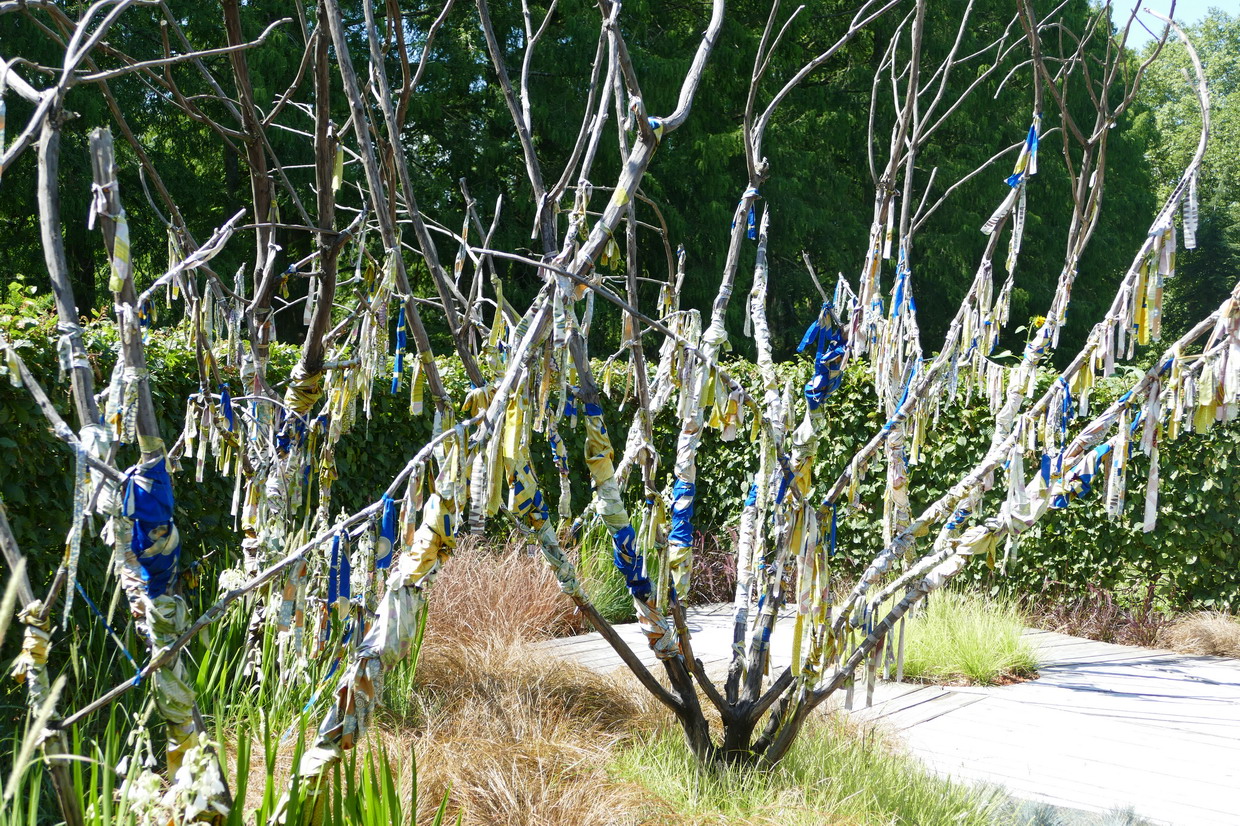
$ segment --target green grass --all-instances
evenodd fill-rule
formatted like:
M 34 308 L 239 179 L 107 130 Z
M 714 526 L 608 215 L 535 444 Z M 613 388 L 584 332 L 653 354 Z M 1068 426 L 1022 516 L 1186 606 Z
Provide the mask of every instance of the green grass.
M 610 769 L 616 779 L 637 784 L 658 802 L 664 816 L 642 822 L 688 824 L 779 824 L 783 826 L 823 826 L 827 824 L 935 826 L 943 824 L 983 826 L 995 822 L 1003 798 L 993 791 L 972 789 L 935 777 L 912 758 L 895 752 L 878 734 L 861 730 L 835 717 L 811 722 L 781 764 L 773 770 L 703 768 L 694 760 L 678 731 L 666 729 L 621 748 Z
M 382 745 L 371 741 L 352 751 L 333 770 L 329 789 L 316 801 L 294 782 L 291 790 L 284 776 L 290 747 L 294 766 L 331 698 L 335 680 L 324 679 L 333 658 L 325 654 L 315 659 L 304 679 L 285 679 L 278 670 L 275 629 L 265 626 L 261 642 L 263 679 L 240 678 L 249 614 L 243 607 L 232 612 L 189 646 L 183 658 L 194 680 L 207 728 L 224 747 L 221 757 L 229 785 L 237 801 L 226 826 L 270 822 L 285 790 L 290 792 L 288 823 L 299 823 L 310 805 L 322 807 L 322 826 L 353 824 L 364 826 L 413 826 L 416 809 L 416 765 L 411 755 L 397 766 Z M 73 795 L 81 802 L 87 826 L 133 826 L 141 821 L 140 806 L 129 799 L 123 785 L 135 782 L 145 763 L 163 767 L 162 727 L 153 715 L 146 687 L 131 692 L 69 731 L 72 760 L 68 763 Z M 119 674 L 132 674 L 96 622 L 73 625 L 65 644 L 71 653 L 60 674 L 74 690 L 61 698 L 61 708 L 71 708 L 111 687 Z M 0 803 L 0 826 L 37 826 L 59 822 L 60 814 L 43 762 L 37 755 L 16 768 L 11 759 L 0 760 L 0 785 L 11 785 L 16 793 Z M 421 635 L 420 628 L 413 654 L 393 672 L 389 698 L 411 693 Z M 12 730 L 0 742 L 9 757 L 20 752 L 28 717 L 13 709 Z M 23 688 L 8 691 L 7 699 L 24 703 Z M 443 824 L 446 810 L 441 806 L 433 824 Z M 142 720 L 151 731 L 133 737 Z M 398 789 L 394 777 L 414 778 Z M 252 784 L 257 793 L 246 802 Z M 318 688 L 316 702 L 306 703 Z
M 590 518 L 581 536 L 579 547 L 580 560 L 578 573 L 582 584 L 591 601 L 605 619 L 611 623 L 626 623 L 635 620 L 635 611 L 623 577 L 616 568 L 613 561 L 613 543 L 605 525 L 599 518 Z
M 1033 649 L 1022 637 L 1026 619 L 1019 608 L 1009 602 L 949 590 L 934 594 L 925 609 L 906 621 L 904 673 L 907 678 L 943 683 L 961 683 L 989 685 L 1035 675 L 1038 663 Z

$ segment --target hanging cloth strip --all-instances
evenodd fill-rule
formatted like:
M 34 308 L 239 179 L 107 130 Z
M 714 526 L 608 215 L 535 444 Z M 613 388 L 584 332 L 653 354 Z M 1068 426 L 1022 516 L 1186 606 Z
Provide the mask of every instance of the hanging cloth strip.
M 758 485 L 751 482 L 741 515 L 736 566 L 737 580 L 734 601 L 733 626 L 733 661 L 743 657 L 745 633 L 747 628 L 751 595 L 751 586 L 755 577 L 754 549 L 757 544 L 758 510 L 757 505 Z
M 555 423 L 551 421 L 547 428 L 547 438 L 551 448 L 553 460 L 559 476 L 560 494 L 558 505 L 559 519 L 567 519 L 571 513 L 571 494 L 570 471 L 567 449 Z
M 75 446 L 75 475 L 72 510 L 72 521 L 65 548 L 66 577 L 67 589 L 64 614 L 64 622 L 66 629 L 70 620 L 80 558 L 83 524 L 86 514 L 88 493 L 86 451 L 85 443 L 81 441 Z
M 10 674 L 17 683 L 26 685 L 32 700 L 42 704 L 49 692 L 49 684 L 46 671 L 47 660 L 51 645 L 51 623 L 50 612 L 44 610 L 43 601 L 35 599 L 28 604 L 18 613 L 17 618 L 24 628 L 21 650 L 10 666 Z
M 125 210 L 121 207 L 115 215 L 108 212 L 108 199 L 107 190 L 116 188 L 116 181 L 104 185 L 92 184 L 93 200 L 92 206 L 88 219 L 88 229 L 94 230 L 96 217 L 102 215 L 114 220 L 114 235 L 109 282 L 109 290 L 115 293 L 121 292 L 132 273 L 129 229 Z
M 882 258 L 889 261 L 892 257 L 895 231 L 896 197 L 894 192 L 888 201 L 887 207 L 885 228 L 882 245 Z
M 1197 172 L 1195 168 L 1189 179 L 1188 196 L 1183 205 L 1183 225 L 1185 240 L 1185 249 L 1196 249 L 1196 236 L 1198 225 L 1198 215 Z
M 1007 184 L 1013 188 L 1017 187 L 1031 176 L 1037 173 L 1037 163 L 1038 135 L 1037 128 L 1040 122 L 1040 115 L 1036 113 L 1027 135 L 1026 141 L 1019 155 L 1015 165 L 1013 174 L 1006 179 Z
M 811 410 L 815 410 L 841 386 L 847 350 L 840 325 L 836 325 L 832 302 L 826 301 L 822 305 L 818 318 L 809 326 L 798 347 L 798 352 L 803 352 L 812 343 L 816 344 L 815 366 L 814 376 L 804 385 L 804 394 Z
M 176 575 L 181 551 L 180 537 L 173 520 L 174 498 L 172 484 L 163 455 L 129 469 L 124 485 L 123 515 L 133 521 L 131 548 L 142 568 L 147 595 L 152 598 L 162 596 Z
M 586 460 L 599 502 L 598 511 L 611 535 L 614 546 L 614 563 L 625 579 L 626 585 L 633 597 L 639 620 L 657 658 L 667 659 L 679 656 L 679 645 L 675 630 L 657 610 L 652 599 L 652 586 L 645 569 L 644 559 L 636 545 L 636 535 L 620 496 L 619 488 L 614 477 L 613 451 L 603 418 L 603 410 L 598 404 L 586 402 L 585 406 L 586 424 Z
M 5 146 L 6 106 L 4 99 L 7 84 L 5 82 L 4 73 L 0 73 L 0 154 Z M 0 179 L 2 179 L 4 169 L 3 164 L 0 164 Z
M 391 565 L 396 545 L 397 517 L 397 506 L 395 500 L 390 496 L 385 494 L 383 498 L 382 514 L 379 533 L 376 543 L 375 554 L 375 570 L 387 570 Z
M 350 551 L 347 532 L 342 531 L 337 533 L 333 538 L 328 575 L 327 602 L 327 607 L 329 611 L 334 607 L 343 607 L 346 612 L 347 606 L 338 606 L 338 602 L 347 603 L 351 598 L 351 572 Z
M 667 558 L 668 536 L 670 524 L 665 498 L 657 493 L 646 497 L 639 526 L 637 530 L 637 549 L 646 558 L 655 558 L 659 560 L 658 577 L 655 589 L 657 611 L 666 613 L 669 593 L 670 567 Z
M 226 383 L 219 384 L 220 400 L 220 406 L 224 417 L 227 423 L 227 428 L 229 432 L 235 432 L 235 412 L 232 403 L 231 395 Z
M 407 346 L 406 320 L 404 307 L 401 306 L 398 317 L 396 329 L 396 345 L 392 380 L 391 385 L 391 392 L 394 396 L 399 389 L 403 371 L 405 353 Z
M 1005 179 L 1011 191 L 982 227 L 981 232 L 988 235 L 994 232 L 998 225 L 1021 200 L 1024 187 L 1029 177 L 1037 173 L 1038 128 L 1040 124 L 1040 113 L 1035 113 L 1025 142 L 1020 151 L 1012 174 Z M 1018 252 L 1020 241 L 1019 234 L 1014 230 L 1012 244 L 1009 249 L 1009 264 L 1013 263 L 1013 246 Z M 1023 224 L 1023 215 L 1018 217 L 1018 223 Z

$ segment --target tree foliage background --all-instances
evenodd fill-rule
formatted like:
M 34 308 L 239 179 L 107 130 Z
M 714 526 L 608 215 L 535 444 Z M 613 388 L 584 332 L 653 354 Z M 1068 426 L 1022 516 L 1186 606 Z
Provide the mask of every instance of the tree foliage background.
M 1187 30 L 1200 54 L 1211 96 L 1211 134 L 1200 176 L 1200 223 L 1197 249 L 1183 251 L 1177 261 L 1177 278 L 1170 287 L 1167 315 L 1174 333 L 1184 328 L 1208 306 L 1217 306 L 1240 270 L 1240 184 L 1236 176 L 1240 161 L 1240 15 L 1229 15 L 1216 8 L 1199 23 Z M 1200 128 L 1200 112 L 1183 78 L 1191 66 L 1184 46 L 1173 42 L 1162 59 L 1152 64 L 1143 95 L 1155 133 L 1145 152 L 1161 197 L 1174 184 L 1177 163 L 1181 169 L 1194 150 L 1187 132 Z
M 788 352 L 819 303 L 796 251 L 806 249 L 820 271 L 855 277 L 873 210 L 866 150 L 871 79 L 896 18 L 888 16 L 863 33 L 791 95 L 772 124 L 768 141 L 773 237 L 771 320 L 777 357 Z M 528 249 L 533 207 L 515 132 L 492 73 L 474 9 L 456 7 L 436 39 L 403 136 L 425 213 L 435 216 L 459 215 L 463 201 L 457 182 L 464 178 L 487 219 L 498 196 L 504 198 L 497 248 Z M 691 119 L 664 144 L 643 188 L 665 217 L 672 245 L 683 244 L 688 254 L 685 306 L 709 304 L 726 249 L 730 219 L 744 179 L 741 121 L 754 50 L 767 16 L 763 3 L 733 3 Z M 1175 68 L 1160 65 L 1142 105 L 1127 114 L 1110 140 L 1107 208 L 1079 275 L 1061 352 L 1073 352 L 1099 313 L 1155 206 L 1156 183 L 1169 183 L 1189 149 L 1191 129 L 1172 129 L 1176 115 L 1192 119 L 1192 95 Z M 137 75 L 112 82 L 116 104 L 165 177 L 190 226 L 204 236 L 249 199 L 244 150 L 238 143 L 176 113 L 152 81 Z M 934 352 L 968 283 L 986 238 L 977 231 L 1002 193 L 1010 162 L 1004 158 L 956 190 L 924 227 L 912 262 L 925 348 Z M 584 0 L 566 0 L 539 46 L 531 80 L 535 145 L 547 169 L 559 172 L 577 134 L 597 38 L 596 11 Z M 1006 66 L 978 89 L 919 154 L 918 179 L 936 175 L 930 199 L 1000 150 L 1019 141 L 1028 127 L 1032 97 L 1026 72 L 1008 79 Z M 85 230 L 89 174 L 85 146 L 87 130 L 114 117 L 95 89 L 79 87 L 69 97 L 67 107 L 80 115 L 64 128 L 66 243 L 82 313 L 104 309 L 105 255 Z M 626 2 L 622 25 L 653 112 L 670 107 L 700 31 L 701 3 Z M 1058 136 L 1049 135 L 1030 215 L 1012 311 L 1016 322 L 1043 313 L 1055 285 L 1070 208 Z M 29 207 L 35 174 L 34 157 L 28 152 L 0 182 L 0 283 L 43 272 L 35 216 Z M 809 3 L 774 56 L 765 87 L 769 94 L 830 41 L 854 9 L 848 0 Z M 128 198 L 139 282 L 162 271 L 166 246 L 161 223 L 144 197 L 131 151 L 121 141 L 121 185 Z M 302 47 L 294 20 L 248 53 L 258 101 L 275 99 L 296 77 Z M 1236 218 L 1209 218 L 1226 197 L 1223 176 L 1213 177 L 1203 230 L 1203 255 L 1223 256 L 1209 269 L 1218 279 L 1238 241 L 1228 233 Z M 12 52 L 51 62 L 57 44 L 20 15 L 0 16 L 0 38 Z M 1009 2 L 980 0 L 960 52 L 966 55 L 994 41 L 1012 21 Z M 213 4 L 169 0 L 189 36 L 202 45 L 225 45 L 222 19 Z M 1210 59 L 1217 102 L 1226 100 L 1225 78 L 1236 73 L 1235 23 L 1222 14 L 1206 25 L 1203 53 L 1230 48 L 1231 70 Z M 312 203 L 306 143 L 275 131 L 272 147 L 304 203 Z M 158 35 L 136 15 L 124 18 L 108 39 L 138 57 L 162 57 Z M 514 67 L 524 47 L 520 3 L 501 0 L 490 9 Z M 241 8 L 247 38 L 290 11 L 279 0 L 256 0 Z M 404 2 L 410 49 L 416 54 L 439 5 Z M 642 236 L 641 268 L 662 279 L 666 260 L 661 239 L 649 231 Z M 955 34 L 954 20 L 930 18 L 925 36 L 927 53 L 945 53 Z M 519 300 L 538 287 L 534 271 L 500 263 Z M 201 78 L 190 66 L 173 66 L 168 74 L 186 98 L 203 91 Z M 278 237 L 289 262 L 308 252 L 308 234 L 286 229 Z M 219 271 L 233 272 L 250 252 L 241 243 L 224 252 Z M 1063 22 L 1070 28 L 1087 19 L 1087 0 L 1072 0 Z M 303 329 L 290 312 L 280 316 L 280 337 L 296 342 Z M 619 341 L 618 325 L 601 322 L 595 326 L 603 346 Z M 948 84 L 949 99 L 977 77 L 961 69 Z M 602 169 L 618 164 L 614 140 L 601 143 Z M 280 213 L 286 223 L 298 223 L 288 194 L 280 193 Z M 206 102 L 203 111 L 227 126 L 232 118 L 222 106 Z M 344 3 L 347 21 L 360 24 L 360 3 Z M 27 103 L 12 101 L 10 121 L 21 122 Z M 345 187 L 341 205 L 358 207 L 358 193 Z M 650 207 L 639 203 L 640 220 L 660 224 Z M 1089 97 L 1079 88 L 1069 98 L 1084 111 Z M 343 96 L 336 95 L 337 123 L 346 122 Z M 1216 169 L 1227 151 L 1220 140 L 1214 150 Z M 360 170 L 349 164 L 345 179 L 360 180 Z M 227 55 L 213 60 L 223 77 Z M 743 270 L 737 290 L 747 290 L 748 273 Z M 890 125 L 878 122 L 874 134 L 885 135 Z M 306 284 L 289 285 L 294 300 Z M 418 287 L 432 291 L 425 271 Z M 742 305 L 731 308 L 739 324 Z

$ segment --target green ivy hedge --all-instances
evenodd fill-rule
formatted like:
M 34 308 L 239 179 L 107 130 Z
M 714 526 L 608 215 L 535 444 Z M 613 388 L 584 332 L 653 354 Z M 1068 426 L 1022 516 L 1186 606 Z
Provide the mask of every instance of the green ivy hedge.
M 1148 459 L 1135 451 L 1129 465 L 1127 507 L 1120 520 L 1109 520 L 1097 495 L 1050 513 L 1020 539 L 1004 576 L 979 563 L 962 574 L 976 585 L 1054 599 L 1083 595 L 1091 585 L 1123 595 L 1153 585 L 1168 607 L 1240 610 L 1240 544 L 1236 502 L 1240 494 L 1240 424 L 1239 420 L 1198 436 L 1190 431 L 1160 447 L 1159 519 L 1155 530 L 1147 534 L 1141 530 Z M 984 399 L 962 391 L 953 402 L 942 400 L 937 426 L 927 428 L 924 460 L 910 469 L 910 499 L 914 514 L 936 499 L 982 458 L 993 434 L 993 421 Z M 858 449 L 882 426 L 874 394 L 858 363 L 848 368 L 842 387 L 827 401 L 827 429 L 819 449 L 819 481 L 829 485 Z M 708 436 L 699 455 L 698 528 L 713 532 L 738 521 L 739 501 L 757 459 L 749 442 L 724 443 Z M 881 545 L 884 469 L 880 453 L 861 486 L 861 507 L 839 511 L 837 557 L 843 576 L 858 575 Z M 1091 396 L 1091 409 L 1099 412 L 1123 393 L 1138 374 L 1130 370 L 1099 382 Z M 781 377 L 798 389 L 812 371 L 808 359 L 780 366 Z M 739 360 L 727 366 L 750 389 L 760 386 L 755 365 Z M 662 456 L 673 456 L 675 423 L 664 417 L 658 422 Z M 984 497 L 987 513 L 997 509 L 1007 492 L 1001 473 L 995 488 Z M 1048 371 L 1041 378 L 1042 389 L 1054 378 Z
M 1017 558 L 1001 581 L 982 564 L 966 572 L 976 583 L 1023 592 L 1083 593 L 1089 584 L 1117 591 L 1154 582 L 1174 606 L 1240 609 L 1240 554 L 1234 504 L 1240 485 L 1232 470 L 1240 443 L 1240 425 L 1232 424 L 1199 436 L 1190 433 L 1162 448 L 1160 515 L 1157 531 L 1145 535 L 1140 528 L 1145 476 L 1144 456 L 1133 454 L 1127 510 L 1120 521 L 1107 520 L 1096 497 L 1051 514 L 1020 540 Z M 19 542 L 32 560 L 35 579 L 50 577 L 61 553 L 70 515 L 72 456 L 49 430 L 27 392 L 0 381 L 0 488 Z M 362 418 L 336 449 L 340 480 L 334 488 L 333 509 L 356 510 L 379 496 L 406 461 L 430 436 L 431 416 L 409 416 L 407 390 L 391 396 L 384 381 L 375 391 L 372 419 Z M 925 459 L 910 472 L 910 495 L 914 512 L 933 500 L 982 456 L 990 438 L 992 420 L 983 401 L 962 391 L 952 403 L 943 400 L 937 427 L 928 429 Z M 230 563 L 239 542 L 230 512 L 232 485 L 209 469 L 202 485 L 193 485 L 191 471 L 177 479 L 177 513 L 188 557 L 205 559 L 207 578 Z M 709 433 L 699 455 L 697 529 L 721 535 L 735 522 L 757 460 L 746 430 L 730 444 Z M 0 326 L 72 422 L 67 384 L 58 382 L 55 322 L 43 299 L 29 296 L 18 282 L 0 304 Z M 872 392 L 858 367 L 851 367 L 840 390 L 829 399 L 819 467 L 833 477 L 882 424 Z M 157 329 L 148 334 L 148 358 L 159 422 L 169 444 L 179 434 L 187 396 L 198 389 L 194 356 L 179 332 Z M 880 546 L 883 477 L 881 456 L 862 485 L 862 507 L 839 512 L 837 563 L 843 576 L 857 574 Z M 115 332 L 107 320 L 87 325 L 87 342 L 95 363 L 97 387 L 105 384 L 114 360 Z M 584 427 L 561 429 L 570 453 L 574 508 L 582 507 L 590 493 L 583 457 Z M 664 461 L 658 472 L 669 481 L 679 426 L 671 409 L 656 419 L 655 442 Z M 617 379 L 606 417 L 618 452 L 622 449 L 632 411 L 632 399 L 621 403 L 624 381 Z M 544 440 L 535 439 L 534 461 L 550 502 L 557 503 L 559 480 Z M 269 375 L 278 388 L 297 359 L 296 347 L 275 345 Z M 779 366 L 780 376 L 797 390 L 811 371 L 808 358 Z M 1101 382 L 1094 395 L 1094 410 L 1118 396 L 1127 380 L 1116 377 Z M 468 382 L 454 360 L 440 359 L 440 369 L 459 399 Z M 736 360 L 727 367 L 749 389 L 760 385 L 755 366 Z M 107 551 L 96 541 L 84 553 L 102 563 Z M 236 371 L 223 368 L 235 394 L 241 389 Z M 995 506 L 1004 494 L 1001 488 L 989 493 L 988 504 Z M 628 493 L 636 500 L 639 486 L 631 483 Z M 102 577 L 102 564 L 91 567 Z

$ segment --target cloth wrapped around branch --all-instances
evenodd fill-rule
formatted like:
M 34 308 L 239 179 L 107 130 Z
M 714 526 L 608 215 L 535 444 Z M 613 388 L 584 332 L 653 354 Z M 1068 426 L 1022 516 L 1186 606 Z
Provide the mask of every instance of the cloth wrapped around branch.
M 319 726 L 317 741 L 304 754 L 297 771 L 318 792 L 328 770 L 365 735 L 382 691 L 383 673 L 408 656 L 415 642 L 425 602 L 424 591 L 455 548 L 460 499 L 465 495 L 461 468 L 465 461 L 464 429 L 460 427 L 446 451 L 431 494 L 427 500 L 416 528 L 404 537 L 407 546 L 392 563 L 376 617 L 337 683 L 334 703 Z M 384 525 L 389 522 L 387 515 L 392 512 L 390 543 L 396 539 L 393 500 L 384 499 Z
M 598 511 L 613 541 L 615 565 L 625 578 L 626 584 L 633 598 L 639 621 L 657 657 L 667 659 L 679 655 L 679 646 L 675 630 L 656 608 L 651 583 L 646 573 L 644 558 L 637 547 L 636 536 L 614 475 L 613 450 L 603 419 L 603 410 L 597 403 L 587 402 L 585 406 L 586 436 L 586 460 L 598 501 Z

